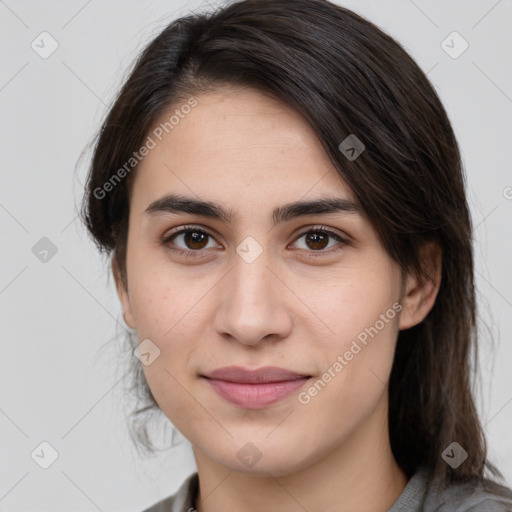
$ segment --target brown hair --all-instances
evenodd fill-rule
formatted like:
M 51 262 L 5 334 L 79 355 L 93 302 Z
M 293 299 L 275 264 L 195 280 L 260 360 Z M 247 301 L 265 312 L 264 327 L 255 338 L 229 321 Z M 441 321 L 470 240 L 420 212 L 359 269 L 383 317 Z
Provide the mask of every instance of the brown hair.
M 193 14 L 172 22 L 143 50 L 104 122 L 96 144 L 86 188 L 82 214 L 87 227 L 100 249 L 112 255 L 126 285 L 125 259 L 128 224 L 130 182 L 136 168 L 101 199 L 96 192 L 132 157 L 156 122 L 170 108 L 186 98 L 228 84 L 257 88 L 296 108 L 313 127 L 342 179 L 349 185 L 371 221 L 386 251 L 403 269 L 428 279 L 419 256 L 424 242 L 435 241 L 442 247 L 442 279 L 436 302 L 422 323 L 399 333 L 389 385 L 389 420 L 391 448 L 399 465 L 409 477 L 422 465 L 431 469 L 431 478 L 440 476 L 445 484 L 455 481 L 484 480 L 484 466 L 496 477 L 504 477 L 487 459 L 485 438 L 471 391 L 471 355 L 477 356 L 476 309 L 470 215 L 465 194 L 461 157 L 446 111 L 427 77 L 399 43 L 370 22 L 347 9 L 323 0 L 245 0 L 234 2 L 211 13 Z M 446 464 L 440 454 L 454 440 L 469 452 L 467 460 L 455 470 Z M 349 134 L 355 134 L 367 147 L 361 157 L 350 161 L 338 147 Z M 158 407 L 146 383 L 139 365 L 133 375 L 148 404 L 134 412 L 134 416 Z M 491 489 L 505 496 L 507 489 L 494 482 Z M 150 445 L 144 429 L 136 435 L 141 442 Z

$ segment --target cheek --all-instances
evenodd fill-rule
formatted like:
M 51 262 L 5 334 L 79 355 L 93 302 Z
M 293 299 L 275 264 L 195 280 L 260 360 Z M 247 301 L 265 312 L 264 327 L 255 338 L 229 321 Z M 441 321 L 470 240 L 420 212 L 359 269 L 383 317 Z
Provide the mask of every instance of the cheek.
M 344 410 L 361 411 L 366 407 L 371 407 L 384 391 L 391 370 L 398 331 L 399 312 L 401 307 L 398 301 L 398 282 L 393 281 L 393 273 L 383 270 L 378 273 L 354 274 L 352 279 L 347 278 L 343 284 L 338 283 L 330 288 L 331 292 L 322 297 L 318 296 L 316 306 L 321 313 L 321 320 L 329 326 L 330 332 L 328 337 L 317 336 L 318 342 L 317 346 L 322 357 L 323 371 L 315 391 L 311 390 L 311 396 L 324 395 L 318 402 L 337 402 Z M 304 396 L 306 402 L 310 397 Z
M 320 376 L 319 389 L 329 387 L 338 399 L 352 401 L 352 398 L 356 399 L 368 389 L 380 389 L 384 386 L 388 379 L 394 357 L 394 352 L 398 330 L 397 317 L 391 318 L 394 311 L 391 307 L 382 317 L 378 315 L 366 324 L 353 325 L 349 326 L 344 325 L 339 327 L 339 333 L 333 341 L 323 343 L 322 347 L 325 363 Z
M 197 294 L 194 288 L 194 283 L 186 279 L 183 275 L 176 272 L 170 274 L 171 266 L 165 263 L 160 255 L 152 255 L 152 251 L 147 251 L 144 255 L 139 252 L 133 252 L 128 267 L 130 304 L 140 340 L 147 337 L 162 341 L 177 322 L 186 315 L 188 305 Z
M 191 382 L 190 365 L 195 347 L 194 340 L 200 339 L 202 330 L 200 320 L 201 308 L 191 306 L 197 302 L 196 295 L 178 286 L 176 291 L 175 286 L 170 287 L 165 280 L 152 277 L 144 280 L 132 288 L 132 303 L 139 340 L 149 339 L 158 347 L 159 355 L 149 366 L 143 366 L 146 382 L 159 406 L 178 428 L 187 426 L 180 423 L 179 418 L 187 418 L 187 422 L 196 415 L 193 399 L 188 389 Z
M 172 300 L 167 290 L 159 282 L 153 285 L 146 280 L 141 283 L 132 280 L 130 283 L 130 302 L 133 316 L 138 334 L 139 340 L 147 338 L 157 341 L 161 340 L 163 334 L 172 327 L 172 318 L 169 317 L 169 312 L 172 311 Z
M 334 342 L 322 346 L 322 359 L 326 361 L 323 370 L 298 397 L 299 411 L 303 411 L 305 420 L 308 424 L 308 431 L 319 432 L 321 437 L 335 444 L 341 440 L 349 437 L 386 402 L 385 397 L 389 375 L 392 366 L 397 329 L 396 320 L 392 319 L 378 332 L 369 328 L 352 326 L 350 332 L 356 332 L 355 336 L 341 336 Z M 357 337 L 362 332 L 363 336 Z
M 185 356 L 173 350 L 171 360 L 163 353 L 150 365 L 143 367 L 145 378 L 150 389 L 159 407 L 179 431 L 188 434 L 195 422 L 200 425 L 204 425 L 206 420 L 203 409 L 197 406 L 197 401 L 194 397 L 195 390 L 190 384 L 184 366 L 181 362 Z
M 379 331 L 384 330 L 392 320 L 397 320 L 397 314 L 393 304 L 399 299 L 399 282 L 392 268 L 380 265 L 373 268 L 367 264 L 365 268 L 342 269 L 323 280 L 322 285 L 316 281 L 315 286 L 305 285 L 301 291 L 301 298 L 318 317 L 329 330 L 329 345 L 346 343 L 376 324 Z M 385 323 L 380 321 L 383 314 Z
M 131 302 L 139 340 L 148 338 L 158 346 L 161 356 L 161 361 L 165 361 L 166 367 L 174 372 L 185 373 L 185 365 L 191 352 L 194 348 L 194 339 L 196 343 L 204 329 L 204 306 L 198 300 L 198 293 L 193 289 L 182 286 L 169 286 L 164 279 L 151 280 L 146 279 L 138 286 L 133 286 L 131 294 Z

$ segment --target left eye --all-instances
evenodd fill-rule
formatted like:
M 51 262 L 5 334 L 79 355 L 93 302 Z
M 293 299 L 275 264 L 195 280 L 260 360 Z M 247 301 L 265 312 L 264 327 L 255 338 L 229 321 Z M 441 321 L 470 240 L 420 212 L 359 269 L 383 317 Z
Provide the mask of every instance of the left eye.
M 313 249 L 313 252 L 323 252 L 325 248 L 333 247 L 328 245 L 329 243 L 329 238 L 334 239 L 339 242 L 345 242 L 345 240 L 335 233 L 329 230 L 321 228 L 317 228 L 306 232 L 299 236 L 298 240 L 304 239 L 305 249 Z

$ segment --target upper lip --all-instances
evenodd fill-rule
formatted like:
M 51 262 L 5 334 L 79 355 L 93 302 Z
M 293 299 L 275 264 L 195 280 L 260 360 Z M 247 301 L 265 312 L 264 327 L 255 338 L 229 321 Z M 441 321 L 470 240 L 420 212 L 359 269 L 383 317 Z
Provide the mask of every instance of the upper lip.
M 202 376 L 212 379 L 240 383 L 265 383 L 287 381 L 310 377 L 309 375 L 299 373 L 282 368 L 269 366 L 251 370 L 238 366 L 231 366 L 216 369 Z

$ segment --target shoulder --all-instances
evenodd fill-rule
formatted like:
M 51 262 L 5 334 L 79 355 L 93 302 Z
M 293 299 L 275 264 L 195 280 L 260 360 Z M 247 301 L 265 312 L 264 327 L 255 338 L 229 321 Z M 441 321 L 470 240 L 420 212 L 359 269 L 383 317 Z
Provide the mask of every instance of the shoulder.
M 176 493 L 160 501 L 141 512 L 195 512 L 194 506 L 198 488 L 198 473 L 196 472 L 187 477 L 187 478 L 176 492 Z
M 424 505 L 423 512 L 512 512 L 512 491 L 488 480 L 482 482 L 465 483 L 453 484 L 441 491 L 434 485 L 427 488 Z M 499 488 L 508 494 L 508 498 L 501 496 L 494 491 Z
M 442 487 L 438 480 L 431 480 L 427 468 L 420 468 L 411 478 L 400 496 L 388 512 L 512 512 L 512 490 L 502 485 L 486 479 L 480 480 L 476 478 L 470 482 L 460 483 L 453 483 L 446 487 Z

